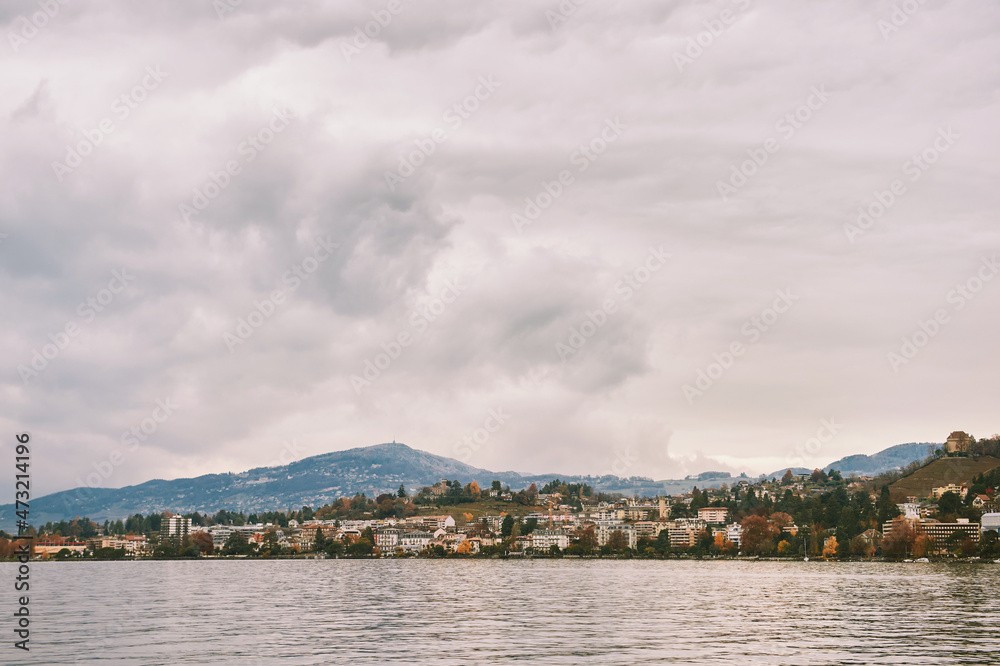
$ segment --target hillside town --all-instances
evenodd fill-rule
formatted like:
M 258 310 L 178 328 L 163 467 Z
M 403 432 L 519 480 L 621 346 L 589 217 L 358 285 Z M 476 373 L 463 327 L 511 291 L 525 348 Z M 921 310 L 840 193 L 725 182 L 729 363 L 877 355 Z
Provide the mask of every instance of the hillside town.
M 199 514 L 134 516 L 102 525 L 85 519 L 43 525 L 33 540 L 35 558 L 238 557 L 563 557 L 567 556 L 690 557 L 782 557 L 834 559 L 954 557 L 992 559 L 1000 556 L 1000 515 L 996 493 L 1000 467 L 960 484 L 951 483 L 932 488 L 924 497 L 908 496 L 901 502 L 891 500 L 890 479 L 844 478 L 834 470 L 794 475 L 790 469 L 780 478 L 742 479 L 730 486 L 700 489 L 673 496 L 627 497 L 595 492 L 584 484 L 566 484 L 556 478 L 544 486 L 513 491 L 496 480 L 489 489 L 444 479 L 411 495 L 405 488 L 373 498 L 357 495 L 320 507 L 246 515 L 221 510 L 213 516 Z M 939 451 L 933 465 L 964 454 L 963 450 Z M 11 539 L 0 539 L 0 550 L 14 548 Z

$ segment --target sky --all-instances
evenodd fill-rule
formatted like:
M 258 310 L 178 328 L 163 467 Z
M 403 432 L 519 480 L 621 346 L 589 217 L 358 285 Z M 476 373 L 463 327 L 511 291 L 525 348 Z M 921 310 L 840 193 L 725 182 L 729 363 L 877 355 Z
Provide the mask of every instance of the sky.
M 17 432 L 31 433 L 34 495 L 85 485 L 109 487 L 284 463 L 310 455 L 393 441 L 497 471 L 677 478 L 707 470 L 766 473 L 788 466 L 812 467 L 905 442 L 943 442 L 954 429 L 986 437 L 1000 430 L 995 418 L 1000 312 L 1000 187 L 1000 5 L 977 2 L 649 2 L 253 2 L 162 2 L 7 4 L 0 10 L 0 277 L 0 423 L 11 458 Z

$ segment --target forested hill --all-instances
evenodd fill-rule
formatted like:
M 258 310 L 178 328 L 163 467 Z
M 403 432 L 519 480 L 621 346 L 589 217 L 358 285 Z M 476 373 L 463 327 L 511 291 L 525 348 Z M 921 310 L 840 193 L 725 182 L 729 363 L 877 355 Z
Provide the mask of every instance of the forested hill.
M 34 525 L 86 515 L 94 520 L 119 519 L 137 513 L 147 514 L 167 510 L 177 513 L 214 512 L 223 509 L 249 512 L 317 506 L 360 492 L 372 497 L 385 492 L 395 492 L 402 484 L 410 493 L 444 479 L 478 482 L 481 487 L 488 487 L 494 479 L 517 490 L 536 482 L 540 487 L 557 476 L 568 483 L 586 483 L 595 489 L 626 493 L 662 493 L 681 482 L 667 482 L 669 486 L 657 486 L 654 480 L 640 477 L 622 478 L 615 476 L 577 476 L 561 474 L 525 475 L 510 471 L 496 472 L 474 467 L 456 460 L 420 451 L 399 443 L 386 443 L 313 456 L 283 466 L 253 469 L 240 473 L 215 474 L 170 480 L 153 480 L 137 485 L 120 488 L 79 488 L 36 498 L 31 501 L 30 520 Z M 0 506 L 0 528 L 11 530 L 14 522 L 14 505 Z

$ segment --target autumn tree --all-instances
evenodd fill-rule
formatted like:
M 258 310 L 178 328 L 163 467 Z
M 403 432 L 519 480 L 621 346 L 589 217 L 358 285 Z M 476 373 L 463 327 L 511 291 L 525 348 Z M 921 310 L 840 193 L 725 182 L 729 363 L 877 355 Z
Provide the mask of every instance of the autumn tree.
M 472 546 L 471 542 L 467 540 L 463 540 L 456 548 L 456 553 L 460 554 L 465 555 L 471 554 L 472 550 Z
M 838 544 L 835 536 L 828 538 L 824 545 L 823 552 L 823 558 L 832 558 L 837 556 L 837 550 Z
M 875 550 L 874 546 L 863 535 L 858 535 L 850 542 L 850 552 L 854 555 L 864 557 L 870 557 L 874 554 Z
M 781 480 L 781 485 L 785 486 L 790 485 L 794 481 L 794 477 L 790 469 L 787 469 Z
M 204 531 L 197 531 L 190 536 L 193 543 L 203 555 L 209 555 L 213 553 L 214 547 L 213 541 L 211 535 Z
M 479 486 L 476 481 L 472 481 L 465 487 L 465 491 L 474 501 L 479 499 L 481 495 L 481 490 Z
M 623 530 L 613 530 L 609 536 L 607 545 L 613 550 L 611 551 L 619 552 L 629 548 L 628 539 Z
M 779 529 L 770 524 L 767 518 L 757 515 L 750 515 L 742 521 L 741 547 L 744 551 L 757 554 L 768 552 L 774 547 L 773 538 L 780 533 Z
M 789 541 L 785 540 L 781 540 L 778 544 L 777 549 L 778 555 L 783 556 L 787 556 L 793 554 L 793 546 Z
M 882 543 L 883 552 L 887 555 L 895 557 L 905 557 L 912 549 L 918 534 L 912 522 L 903 516 L 898 516 L 892 520 L 891 528 L 885 536 Z
M 587 525 L 576 530 L 574 537 L 576 541 L 587 554 L 599 546 L 594 525 Z

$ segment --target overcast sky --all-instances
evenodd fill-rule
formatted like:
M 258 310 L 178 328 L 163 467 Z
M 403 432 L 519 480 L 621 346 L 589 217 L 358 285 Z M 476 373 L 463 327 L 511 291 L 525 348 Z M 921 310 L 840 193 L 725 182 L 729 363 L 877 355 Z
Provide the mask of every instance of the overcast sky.
M 105 487 L 248 468 L 392 440 L 494 470 L 676 477 L 711 469 L 765 473 L 792 464 L 811 466 L 909 441 L 943 441 L 953 429 L 987 437 L 997 431 L 999 265 L 1000 7 L 996 3 L 927 1 L 893 11 L 893 2 L 563 2 L 428 2 L 234 3 L 215 2 L 67 4 L 45 14 L 34 3 L 4 5 L 0 87 L 0 274 L 1 422 L 11 456 L 15 431 L 32 433 L 34 494 L 91 483 Z

